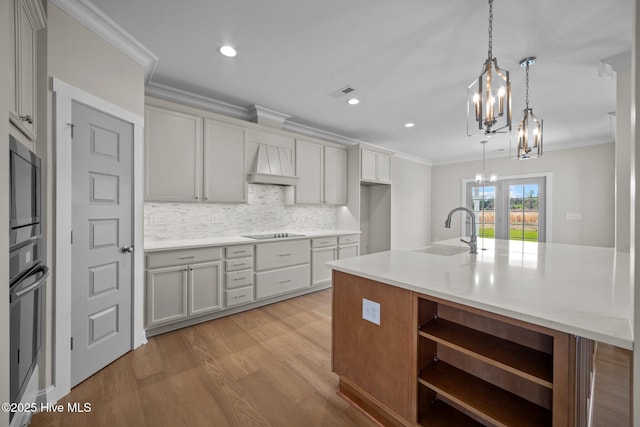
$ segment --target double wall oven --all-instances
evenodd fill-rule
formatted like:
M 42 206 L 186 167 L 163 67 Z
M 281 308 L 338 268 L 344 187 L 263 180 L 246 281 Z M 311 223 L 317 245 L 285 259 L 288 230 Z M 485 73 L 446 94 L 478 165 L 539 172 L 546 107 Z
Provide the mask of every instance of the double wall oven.
M 10 231 L 9 253 L 10 257 L 9 275 L 10 315 L 10 397 L 12 402 L 20 402 L 36 364 L 42 340 L 45 292 L 45 282 L 49 273 L 45 261 L 45 244 L 42 229 L 41 182 L 41 162 L 39 158 L 10 135 Z

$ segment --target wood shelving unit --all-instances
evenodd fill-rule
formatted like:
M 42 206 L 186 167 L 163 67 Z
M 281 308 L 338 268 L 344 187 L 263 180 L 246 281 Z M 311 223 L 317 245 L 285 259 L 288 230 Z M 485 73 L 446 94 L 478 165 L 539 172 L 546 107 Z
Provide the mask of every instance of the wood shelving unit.
M 441 361 L 437 361 L 431 364 L 420 373 L 419 382 L 444 397 L 481 418 L 485 419 L 498 426 L 507 426 L 538 427 L 551 425 L 551 411 L 541 407 L 505 390 Z
M 554 417 L 552 410 L 553 402 L 559 402 L 558 396 L 554 396 L 554 335 L 546 334 L 544 329 L 476 310 L 424 296 L 418 295 L 417 306 L 417 402 L 418 420 L 421 425 L 459 425 L 534 426 L 551 426 L 563 417 Z
M 552 355 L 482 332 L 463 326 L 447 320 L 438 318 L 431 321 L 420 329 L 419 335 L 483 361 L 487 363 L 539 384 L 548 388 L 552 388 L 553 374 L 553 360 Z

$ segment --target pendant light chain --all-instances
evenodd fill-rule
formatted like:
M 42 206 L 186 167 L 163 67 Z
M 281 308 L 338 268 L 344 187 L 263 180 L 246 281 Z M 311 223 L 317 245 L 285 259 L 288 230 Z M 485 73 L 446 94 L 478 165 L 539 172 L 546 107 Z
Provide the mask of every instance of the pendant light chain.
M 492 33 L 493 11 L 493 0 L 489 0 L 489 23 L 488 32 L 489 36 L 488 51 L 488 59 L 492 59 Z
M 526 90 L 525 92 L 526 106 L 527 111 L 529 108 L 529 69 L 530 65 L 528 61 L 526 67 Z

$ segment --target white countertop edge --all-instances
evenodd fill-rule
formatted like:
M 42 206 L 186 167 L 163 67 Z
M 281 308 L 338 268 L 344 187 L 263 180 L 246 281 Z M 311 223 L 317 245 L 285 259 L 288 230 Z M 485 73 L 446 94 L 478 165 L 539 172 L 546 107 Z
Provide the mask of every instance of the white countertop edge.
M 612 335 L 602 331 L 587 330 L 576 326 L 524 313 L 514 311 L 498 306 L 489 305 L 476 301 L 449 294 L 427 289 L 373 274 L 365 273 L 359 270 L 354 270 L 341 266 L 336 266 L 331 262 L 327 263 L 332 269 L 405 289 L 436 298 L 489 312 L 555 330 L 623 348 L 629 350 L 633 351 L 633 338 L 631 335 L 631 325 L 628 325 L 628 336 Z
M 240 236 L 218 237 L 214 238 L 196 239 L 172 240 L 147 240 L 144 244 L 144 251 L 148 253 L 160 251 L 179 249 L 190 249 L 215 246 L 220 246 L 250 244 L 274 242 L 275 241 L 289 241 L 322 237 L 352 235 L 362 233 L 358 230 L 341 230 L 300 231 L 288 230 L 289 233 L 301 234 L 301 236 L 283 238 L 263 239 L 253 239 Z M 282 231 L 275 231 L 272 233 L 278 233 Z M 263 233 L 271 233 L 269 230 Z M 252 234 L 263 234 L 261 233 L 249 233 Z

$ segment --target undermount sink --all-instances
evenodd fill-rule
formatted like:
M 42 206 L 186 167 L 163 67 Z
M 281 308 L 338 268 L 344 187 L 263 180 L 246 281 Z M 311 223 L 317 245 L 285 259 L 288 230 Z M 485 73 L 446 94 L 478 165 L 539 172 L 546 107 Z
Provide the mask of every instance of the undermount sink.
M 429 247 L 413 250 L 413 252 L 427 253 L 430 254 L 445 256 L 450 256 L 465 252 L 469 252 L 469 248 L 460 246 L 440 245 L 434 245 Z

